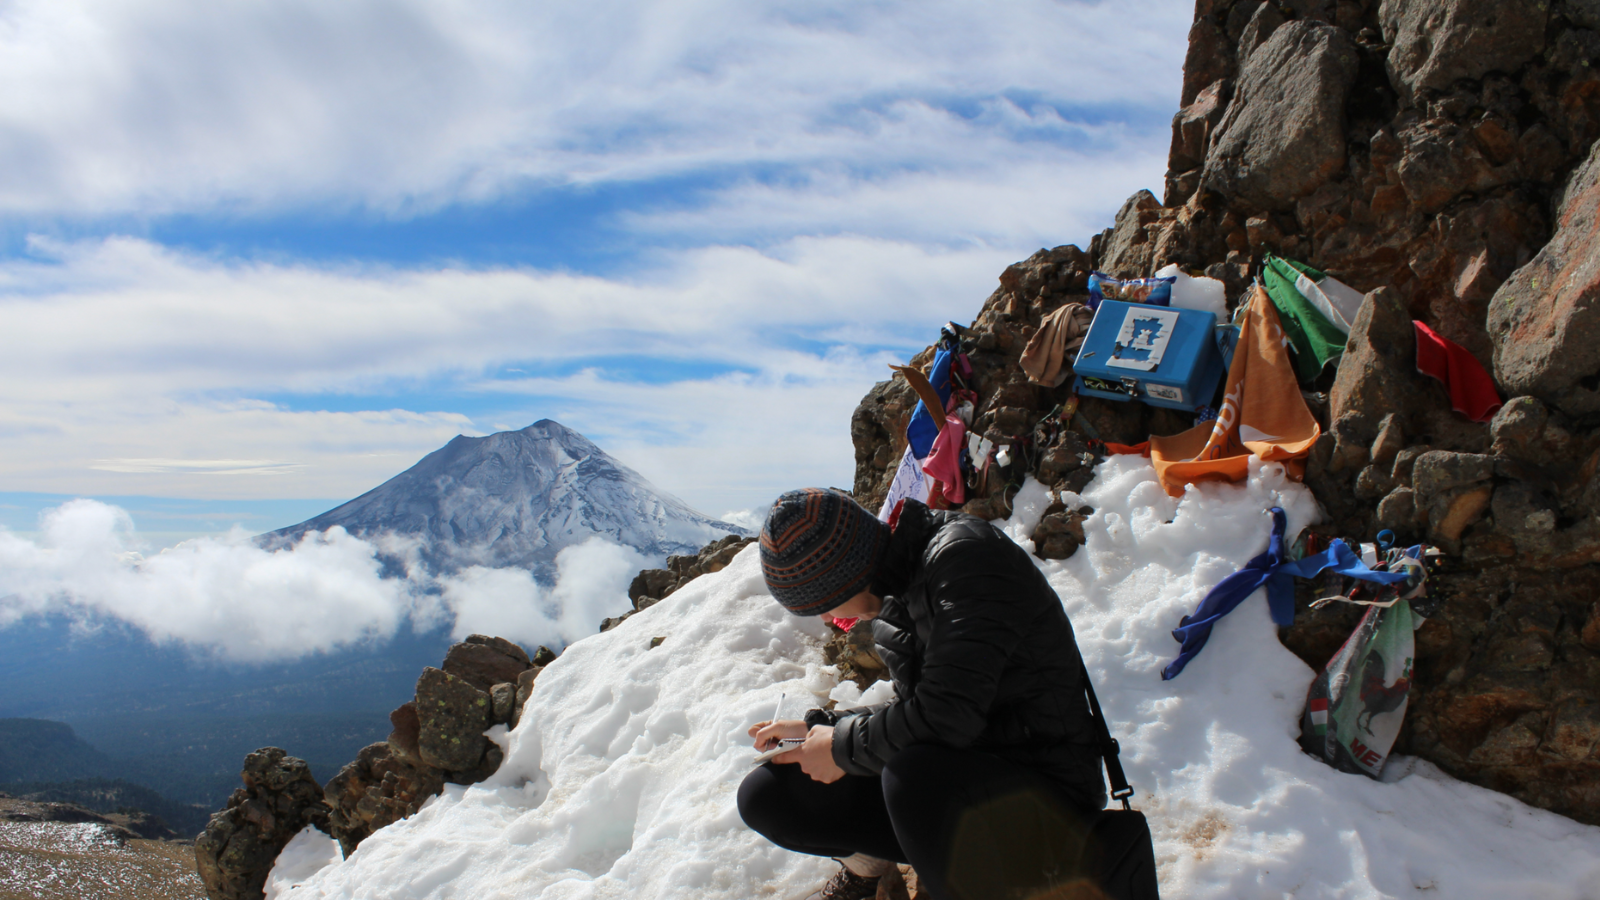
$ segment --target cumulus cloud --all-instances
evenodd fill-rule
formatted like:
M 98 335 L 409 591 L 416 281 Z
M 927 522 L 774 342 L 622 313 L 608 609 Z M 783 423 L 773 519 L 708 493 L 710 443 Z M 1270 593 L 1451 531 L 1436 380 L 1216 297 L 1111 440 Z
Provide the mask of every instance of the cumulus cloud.
M 1042 246 L 1087 241 L 1134 188 L 1159 186 L 1192 6 L 1184 0 L 861 3 L 760 0 L 571 0 L 534 4 L 453 0 L 256 0 L 196 7 L 141 0 L 21 0 L 0 6 L 0 76 L 30 88 L 0 97 L 0 221 L 43 232 L 0 266 L 0 486 L 50 492 L 235 498 L 355 496 L 456 436 L 520 427 L 546 416 L 578 429 L 656 483 L 703 509 L 754 507 L 790 485 L 850 483 L 849 414 L 867 387 L 932 339 L 944 319 L 969 320 L 1002 267 Z M 206 224 L 423 218 L 435 211 L 601 187 L 617 206 L 598 230 L 626 247 L 625 262 L 596 273 L 464 264 L 395 266 L 184 252 L 138 236 L 104 236 L 185 215 L 204 240 Z
M 529 645 L 566 643 L 595 632 L 603 619 L 621 614 L 631 607 L 626 590 L 634 576 L 653 562 L 637 552 L 596 536 L 562 550 L 556 558 L 557 578 L 554 587 L 546 588 L 537 583 L 527 569 L 473 567 L 439 580 L 443 597 L 453 617 L 453 637 L 460 638 L 475 632 L 496 635 Z
M 408 548 L 402 540 L 361 541 L 340 528 L 309 534 L 293 548 L 265 551 L 239 529 L 224 538 L 199 538 L 145 557 L 131 518 L 119 507 L 80 498 L 43 513 L 36 541 L 0 530 L 0 629 L 32 616 L 64 614 L 89 627 L 109 618 L 135 626 L 157 643 L 177 643 L 239 662 L 266 662 L 388 639 L 407 621 L 421 630 L 447 624 L 455 636 L 484 632 L 532 644 L 563 645 L 595 631 L 601 619 L 628 609 L 627 582 L 649 562 L 635 551 L 595 538 L 565 550 L 557 557 L 558 581 L 551 589 L 536 585 L 527 570 L 474 568 L 439 579 L 413 568 L 407 577 L 385 577 L 379 555 L 406 555 Z
M 0 9 L 0 78 L 29 88 L 0 97 L 0 209 L 23 214 L 153 213 L 353 203 L 401 213 L 551 184 L 635 181 L 717 169 L 795 166 L 842 158 L 858 169 L 945 167 L 1010 158 L 1022 142 L 1094 143 L 1108 107 L 1171 115 L 1192 5 L 1185 0 L 1124 0 L 1116 3 L 1021 0 L 1000 4 L 937 0 L 912 5 L 770 0 L 569 0 L 536 4 L 455 0 L 264 0 L 198 5 L 139 0 L 17 0 Z
M 673 257 L 647 272 L 610 278 L 518 269 L 417 271 L 232 263 L 180 254 L 143 241 L 116 239 L 55 247 L 56 262 L 0 261 L 0 312 L 8 323 L 0 356 L 0 478 L 41 491 L 210 497 L 352 496 L 394 475 L 459 433 L 484 434 L 496 421 L 517 429 L 545 416 L 576 428 L 657 483 L 703 508 L 754 505 L 787 481 L 845 484 L 850 477 L 849 415 L 865 386 L 888 375 L 884 364 L 931 339 L 943 318 L 966 318 L 1012 254 L 978 246 L 940 253 L 908 243 L 843 236 L 799 239 L 768 250 L 717 247 Z M 458 412 L 305 409 L 250 397 L 273 392 L 386 396 L 419 388 L 496 411 L 482 421 Z M 629 353 L 644 366 L 684 366 L 688 375 L 648 380 L 608 370 L 608 361 Z

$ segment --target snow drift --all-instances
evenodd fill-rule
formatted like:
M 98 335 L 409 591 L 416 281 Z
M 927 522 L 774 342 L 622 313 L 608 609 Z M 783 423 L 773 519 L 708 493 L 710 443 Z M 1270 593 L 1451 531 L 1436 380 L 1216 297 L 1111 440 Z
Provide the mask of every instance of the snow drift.
M 1333 770 L 1298 750 L 1296 721 L 1312 671 L 1278 643 L 1263 599 L 1253 598 L 1218 625 L 1207 647 L 1174 682 L 1161 682 L 1158 671 L 1178 648 L 1169 631 L 1212 585 L 1266 547 L 1271 505 L 1285 508 L 1293 532 L 1317 515 L 1311 495 L 1274 465 L 1256 466 L 1246 484 L 1196 486 L 1178 500 L 1165 495 L 1146 460 L 1119 456 L 1105 462 L 1084 498 L 1098 510 L 1085 524 L 1087 544 L 1073 559 L 1040 564 L 1062 598 L 1123 750 L 1124 764 L 1153 827 L 1164 895 L 1189 898 L 1526 897 L 1600 899 L 1600 831 L 1449 778 L 1427 763 L 1395 756 L 1382 783 Z M 285 850 L 269 884 L 269 896 L 295 900 L 385 898 L 799 898 L 816 886 L 834 864 L 777 849 L 743 827 L 733 802 L 752 755 L 744 729 L 769 715 L 780 691 L 789 696 L 788 715 L 834 694 L 847 702 L 856 692 L 821 665 L 822 624 L 786 615 L 765 593 L 754 547 L 725 570 L 697 581 L 610 632 L 579 641 L 544 672 L 516 730 L 490 732 L 507 750 L 506 762 L 492 780 L 469 788 L 451 786 L 413 818 L 385 828 L 342 862 L 326 837 L 307 831 Z M 1032 482 L 1021 493 L 1006 531 L 1024 543 L 1047 498 Z

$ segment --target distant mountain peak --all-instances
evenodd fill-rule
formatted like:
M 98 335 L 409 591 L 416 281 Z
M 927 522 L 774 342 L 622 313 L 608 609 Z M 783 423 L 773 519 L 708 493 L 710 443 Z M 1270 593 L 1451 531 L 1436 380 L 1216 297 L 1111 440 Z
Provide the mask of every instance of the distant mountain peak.
M 616 461 L 585 436 L 551 419 L 542 419 L 525 428 L 478 437 L 460 435 L 392 479 L 353 500 L 298 525 L 263 535 L 260 540 L 268 547 L 288 546 L 307 532 L 339 526 L 360 537 L 389 533 L 421 539 L 423 559 L 438 573 L 474 565 L 527 567 L 545 582 L 553 577 L 556 554 L 597 534 L 659 561 L 671 554 L 691 553 L 725 534 L 748 534 L 742 527 L 712 519 L 649 483 L 642 475 Z

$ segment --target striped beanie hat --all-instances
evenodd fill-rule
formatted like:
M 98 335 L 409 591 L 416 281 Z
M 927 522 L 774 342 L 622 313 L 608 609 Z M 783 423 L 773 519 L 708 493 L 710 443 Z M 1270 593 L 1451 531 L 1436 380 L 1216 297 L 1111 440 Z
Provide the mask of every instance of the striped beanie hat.
M 770 593 L 793 614 L 805 616 L 819 615 L 835 608 L 867 589 L 890 540 L 890 528 L 841 491 L 812 488 L 783 493 L 769 512 L 760 537 L 760 551 L 763 575 Z

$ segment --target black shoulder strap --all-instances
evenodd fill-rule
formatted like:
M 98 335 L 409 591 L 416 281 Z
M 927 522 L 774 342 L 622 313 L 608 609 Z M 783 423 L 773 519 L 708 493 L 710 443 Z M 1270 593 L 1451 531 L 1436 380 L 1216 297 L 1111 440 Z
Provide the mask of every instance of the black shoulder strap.
M 1095 723 L 1096 735 L 1111 788 L 1111 799 L 1120 800 L 1124 810 L 1131 810 L 1130 798 L 1135 792 L 1128 783 L 1119 759 L 1120 745 L 1111 735 L 1094 690 L 1088 670 L 1085 664 L 1082 668 L 1084 687 Z

